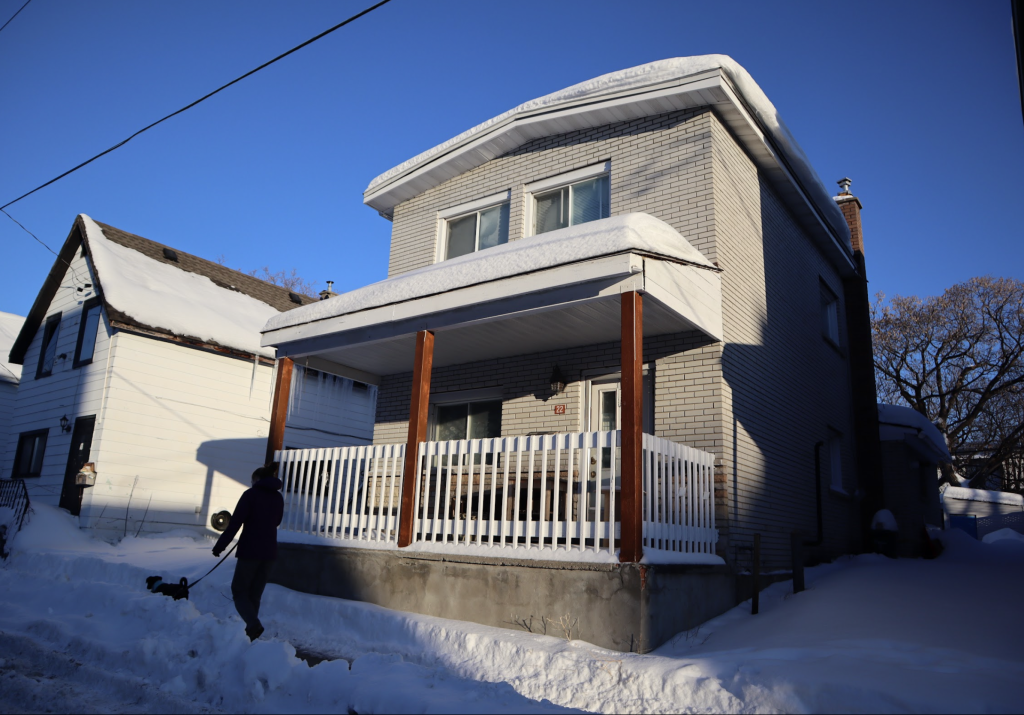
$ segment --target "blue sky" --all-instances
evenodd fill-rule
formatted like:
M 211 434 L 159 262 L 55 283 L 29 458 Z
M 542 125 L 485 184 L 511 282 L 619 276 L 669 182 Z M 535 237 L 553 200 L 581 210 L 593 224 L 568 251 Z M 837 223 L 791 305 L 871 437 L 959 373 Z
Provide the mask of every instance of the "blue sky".
M 847 174 L 861 200 L 871 292 L 929 295 L 978 274 L 1024 277 L 1020 190 L 1024 137 L 1008 2 L 789 3 L 719 2 L 494 2 L 395 0 L 390 4 L 162 125 L 101 160 L 7 210 L 56 250 L 79 213 L 236 268 L 296 269 L 306 279 L 345 291 L 386 277 L 390 224 L 361 203 L 363 189 L 374 176 L 476 124 L 527 100 L 604 73 L 671 56 L 728 53 L 747 68 L 779 110 L 830 190 Z M 34 0 L 0 35 L 0 205 L 370 4 L 363 2 L 155 2 Z M 2 215 L 0 310 L 26 315 L 54 257 Z M 0 23 L 10 17 L 24 0 L 0 0 Z

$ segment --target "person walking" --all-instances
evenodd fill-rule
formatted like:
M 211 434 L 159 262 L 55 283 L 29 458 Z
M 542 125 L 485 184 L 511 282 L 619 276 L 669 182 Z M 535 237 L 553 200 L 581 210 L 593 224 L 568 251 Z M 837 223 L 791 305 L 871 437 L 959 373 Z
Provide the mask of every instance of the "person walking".
M 281 491 L 282 483 L 275 475 L 276 465 L 268 465 L 255 470 L 252 475 L 252 487 L 243 493 L 239 500 L 226 528 L 213 548 L 213 555 L 218 558 L 242 528 L 236 554 L 237 561 L 231 588 L 236 610 L 246 624 L 245 634 L 254 642 L 265 630 L 259 619 L 261 597 L 266 586 L 270 568 L 277 555 L 277 528 L 282 521 L 284 504 Z

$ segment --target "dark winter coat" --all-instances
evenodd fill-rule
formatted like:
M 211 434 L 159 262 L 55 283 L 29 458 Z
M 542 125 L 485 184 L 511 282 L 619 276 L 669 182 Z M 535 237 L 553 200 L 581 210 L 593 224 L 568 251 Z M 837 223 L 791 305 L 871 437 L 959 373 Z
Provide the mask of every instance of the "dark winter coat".
M 267 560 L 275 559 L 277 554 L 277 529 L 283 518 L 283 498 L 280 492 L 283 483 L 276 477 L 266 477 L 259 481 L 241 496 L 231 517 L 228 526 L 216 543 L 214 551 L 221 552 L 231 543 L 238 531 L 244 527 L 236 552 L 236 558 Z

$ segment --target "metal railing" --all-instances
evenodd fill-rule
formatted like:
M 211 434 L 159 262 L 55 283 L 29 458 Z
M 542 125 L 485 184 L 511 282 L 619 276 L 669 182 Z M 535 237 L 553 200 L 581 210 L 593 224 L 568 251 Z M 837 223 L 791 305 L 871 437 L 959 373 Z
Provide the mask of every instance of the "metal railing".
M 6 545 L 22 527 L 25 515 L 30 507 L 30 501 L 26 486 L 23 480 L 19 479 L 0 480 L 0 508 L 10 509 L 13 513 L 6 524 L 0 524 L 0 552 L 5 559 L 7 555 Z

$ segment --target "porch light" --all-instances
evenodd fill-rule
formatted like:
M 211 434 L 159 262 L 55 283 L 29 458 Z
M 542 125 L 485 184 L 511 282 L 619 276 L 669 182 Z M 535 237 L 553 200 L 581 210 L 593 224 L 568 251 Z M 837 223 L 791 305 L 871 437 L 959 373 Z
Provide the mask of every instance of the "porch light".
M 557 364 L 556 364 L 553 369 L 550 379 L 550 386 L 552 393 L 556 395 L 562 392 L 566 385 L 565 378 Z
M 65 413 L 60 420 L 60 424 L 62 432 L 69 432 L 71 428 L 67 417 Z

